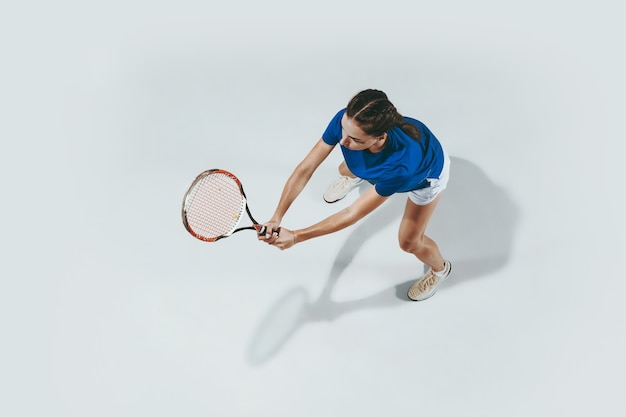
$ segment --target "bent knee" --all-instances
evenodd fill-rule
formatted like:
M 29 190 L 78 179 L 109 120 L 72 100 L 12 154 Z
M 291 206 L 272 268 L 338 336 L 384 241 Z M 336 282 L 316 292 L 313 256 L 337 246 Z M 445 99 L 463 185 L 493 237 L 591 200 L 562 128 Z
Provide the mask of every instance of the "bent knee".
M 412 236 L 414 237 L 399 237 L 399 245 L 402 250 L 409 253 L 417 253 L 424 248 L 423 235 L 418 237 Z

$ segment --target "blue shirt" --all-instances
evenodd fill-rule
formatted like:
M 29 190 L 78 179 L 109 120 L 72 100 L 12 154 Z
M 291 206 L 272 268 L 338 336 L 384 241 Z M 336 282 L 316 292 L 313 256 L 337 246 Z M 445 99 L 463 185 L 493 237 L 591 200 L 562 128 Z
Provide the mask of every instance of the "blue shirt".
M 389 196 L 395 193 L 400 193 L 428 187 L 429 183 L 426 179 L 439 178 L 444 164 L 444 154 L 441 144 L 428 128 L 422 122 L 404 116 L 404 120 L 417 126 L 420 132 L 420 139 L 416 140 L 407 135 L 400 127 L 396 126 L 386 132 L 388 138 L 385 146 L 379 153 L 373 153 L 368 150 L 351 150 L 340 145 L 347 166 L 353 174 L 375 185 L 377 193 L 382 196 Z M 346 110 L 342 109 L 333 117 L 322 136 L 323 141 L 332 146 L 336 145 L 342 138 L 341 120 Z

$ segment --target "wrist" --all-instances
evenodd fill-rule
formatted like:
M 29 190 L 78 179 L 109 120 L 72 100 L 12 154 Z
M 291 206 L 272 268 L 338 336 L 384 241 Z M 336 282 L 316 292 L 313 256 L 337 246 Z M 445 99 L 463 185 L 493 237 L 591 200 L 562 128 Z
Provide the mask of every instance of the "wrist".
M 293 244 L 294 246 L 297 242 L 297 234 L 295 230 L 293 232 Z

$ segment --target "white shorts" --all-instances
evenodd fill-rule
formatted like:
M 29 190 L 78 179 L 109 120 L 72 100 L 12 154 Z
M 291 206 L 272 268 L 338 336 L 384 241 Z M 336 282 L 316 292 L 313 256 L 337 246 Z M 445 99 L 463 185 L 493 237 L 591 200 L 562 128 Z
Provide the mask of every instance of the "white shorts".
M 426 205 L 432 202 L 437 196 L 440 193 L 446 188 L 449 179 L 450 167 L 450 157 L 444 149 L 444 164 L 441 172 L 438 178 L 427 178 L 427 181 L 431 184 L 428 187 L 411 191 L 407 194 L 410 200 L 417 205 Z

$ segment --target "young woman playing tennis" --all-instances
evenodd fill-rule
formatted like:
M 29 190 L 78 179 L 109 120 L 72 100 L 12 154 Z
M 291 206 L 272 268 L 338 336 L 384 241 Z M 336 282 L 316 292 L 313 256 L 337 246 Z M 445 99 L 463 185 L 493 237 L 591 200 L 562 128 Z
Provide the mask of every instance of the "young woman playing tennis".
M 383 91 L 369 89 L 362 91 L 352 98 L 345 109 L 341 110 L 333 117 L 319 141 L 295 169 L 286 183 L 274 214 L 265 225 L 268 232 L 264 235 L 259 235 L 258 239 L 281 249 L 286 249 L 310 239 L 338 231 L 357 222 L 385 202 L 388 197 L 395 193 L 407 193 L 408 197 L 398 233 L 399 244 L 402 250 L 413 254 L 430 268 L 408 291 L 408 297 L 415 301 L 425 300 L 435 294 L 438 285 L 450 275 L 451 264 L 443 258 L 436 243 L 425 235 L 426 228 L 440 198 L 440 194 L 446 187 L 449 175 L 450 159 L 437 139 L 424 124 L 417 120 L 401 116 Z M 339 166 L 340 177 L 324 192 L 325 202 L 332 203 L 343 198 L 364 180 L 373 185 L 346 208 L 307 228 L 292 230 L 280 226 L 283 217 L 321 163 L 325 160 L 338 143 L 345 159 Z

